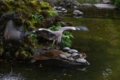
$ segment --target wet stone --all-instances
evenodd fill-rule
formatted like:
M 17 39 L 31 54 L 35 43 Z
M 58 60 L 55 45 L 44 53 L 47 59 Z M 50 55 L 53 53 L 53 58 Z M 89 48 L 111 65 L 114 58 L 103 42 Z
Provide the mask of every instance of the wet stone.
M 67 52 L 72 53 L 77 53 L 79 51 L 75 49 L 71 49 Z
M 80 55 L 77 53 L 72 53 L 71 56 L 74 57 Z
M 67 59 L 70 61 L 75 61 L 74 58 L 70 57 Z
M 69 57 L 71 56 L 72 55 L 66 52 L 63 53 L 63 54 L 68 57 Z
M 64 54 L 59 54 L 60 57 L 64 59 L 68 59 L 67 58 Z
M 66 52 L 70 50 L 70 48 L 68 47 L 64 47 L 63 50 L 64 51 Z
M 84 63 L 87 61 L 83 58 L 79 58 L 75 60 L 77 61 L 75 62 Z

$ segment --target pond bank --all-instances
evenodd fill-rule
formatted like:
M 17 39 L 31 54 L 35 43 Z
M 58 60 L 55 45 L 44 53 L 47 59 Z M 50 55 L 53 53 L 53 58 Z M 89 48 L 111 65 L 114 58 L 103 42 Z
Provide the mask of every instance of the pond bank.
M 120 12 L 119 10 L 102 9 L 98 9 L 94 7 L 89 7 L 91 8 L 80 8 L 76 9 L 81 11 L 82 13 L 83 11 L 84 16 L 83 14 L 83 18 L 101 18 L 106 19 L 104 18 L 109 19 L 120 19 L 120 14 L 119 16 Z M 68 7 L 68 11 L 65 15 L 68 17 L 72 17 L 73 16 L 72 13 L 74 10 L 75 9 L 69 9 Z

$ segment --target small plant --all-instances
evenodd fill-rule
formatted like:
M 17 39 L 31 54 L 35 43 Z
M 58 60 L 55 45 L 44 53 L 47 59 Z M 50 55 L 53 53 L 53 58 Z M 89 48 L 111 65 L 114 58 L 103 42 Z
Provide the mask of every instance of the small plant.
M 33 19 L 34 19 L 38 21 L 44 18 L 43 16 L 37 13 L 36 13 L 32 15 Z
M 49 10 L 48 12 L 50 17 L 53 16 L 57 15 L 57 11 L 53 10 Z
M 70 38 L 73 38 L 72 32 L 71 34 L 69 31 L 65 31 L 62 35 L 62 39 L 61 44 L 62 46 L 66 46 L 71 47 L 72 45 L 72 40 L 71 42 Z
M 60 29 L 61 27 L 60 21 L 59 23 L 58 21 L 56 25 L 52 25 L 52 26 L 47 29 L 49 29 L 53 31 L 56 31 Z

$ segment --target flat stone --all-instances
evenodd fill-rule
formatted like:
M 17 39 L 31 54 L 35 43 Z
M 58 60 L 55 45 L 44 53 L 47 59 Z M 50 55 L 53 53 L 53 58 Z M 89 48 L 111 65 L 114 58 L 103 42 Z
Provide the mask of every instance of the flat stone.
M 72 55 L 66 52 L 62 53 L 67 57 L 70 57 Z
M 94 4 L 94 6 L 100 9 L 115 9 L 116 7 L 114 5 L 110 4 Z

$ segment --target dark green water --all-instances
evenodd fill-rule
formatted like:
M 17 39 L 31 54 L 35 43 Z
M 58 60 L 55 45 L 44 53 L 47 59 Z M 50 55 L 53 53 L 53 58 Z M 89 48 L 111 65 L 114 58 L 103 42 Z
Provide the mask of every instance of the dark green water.
M 88 32 L 80 31 L 77 32 L 73 31 L 74 38 L 72 39 L 73 41 L 73 48 L 75 48 L 79 50 L 80 52 L 84 52 L 87 54 L 87 58 L 86 59 L 90 62 L 90 66 L 89 66 L 84 70 L 83 71 L 78 68 L 64 68 L 52 67 L 54 68 L 48 67 L 37 67 L 29 64 L 23 63 L 12 64 L 4 63 L 0 63 L 0 80 L 119 80 L 120 76 L 120 40 L 120 20 L 110 19 L 94 19 L 84 18 L 78 19 L 72 18 L 74 19 L 68 18 L 67 17 L 63 20 L 66 22 L 72 21 L 74 25 L 83 25 L 88 27 L 89 29 L 89 31 Z

